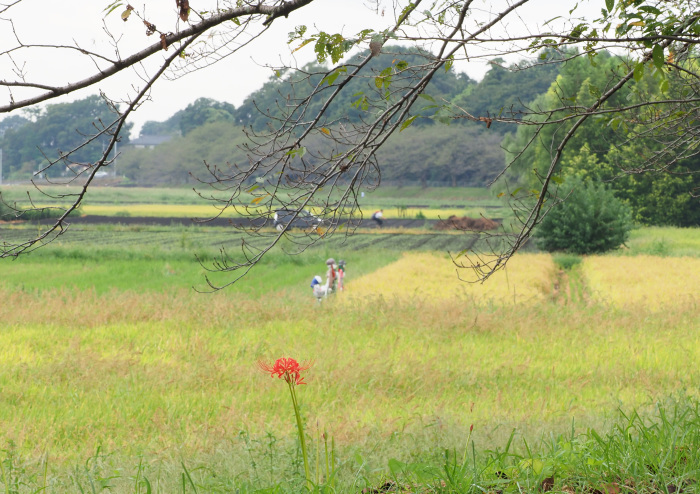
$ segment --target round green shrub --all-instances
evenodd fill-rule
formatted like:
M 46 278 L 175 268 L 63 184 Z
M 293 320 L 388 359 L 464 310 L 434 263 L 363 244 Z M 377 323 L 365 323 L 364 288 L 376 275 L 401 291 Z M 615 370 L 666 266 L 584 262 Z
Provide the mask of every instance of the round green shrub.
M 577 177 L 569 177 L 559 191 L 571 191 L 565 201 L 553 207 L 547 214 L 535 231 L 535 237 L 539 247 L 547 251 L 560 251 L 578 254 L 600 253 L 619 248 L 628 238 L 632 225 L 630 208 L 614 196 L 613 192 L 601 183 L 585 182 Z

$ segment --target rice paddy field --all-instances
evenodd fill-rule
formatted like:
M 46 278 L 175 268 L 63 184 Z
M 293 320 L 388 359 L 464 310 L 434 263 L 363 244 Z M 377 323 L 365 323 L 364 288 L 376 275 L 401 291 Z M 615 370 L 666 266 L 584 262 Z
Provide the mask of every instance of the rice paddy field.
M 503 201 L 494 197 L 488 190 L 481 188 L 441 188 L 423 189 L 416 187 L 382 187 L 357 199 L 367 217 L 377 209 L 382 208 L 386 217 L 390 219 L 445 219 L 452 215 L 477 217 L 502 218 L 509 215 L 507 206 Z M 240 212 L 231 208 L 221 213 L 212 203 L 195 194 L 192 189 L 179 189 L 124 187 L 96 187 L 88 192 L 78 214 L 87 215 L 125 217 L 166 217 L 207 218 L 219 215 L 228 218 L 240 216 Z M 14 203 L 21 207 L 29 207 L 28 193 L 32 196 L 35 205 L 45 207 L 66 205 L 75 194 L 79 193 L 79 188 L 72 186 L 42 186 L 43 193 L 39 193 L 35 188 L 24 185 L 14 185 L 1 187 L 2 199 L 9 203 Z M 242 204 L 252 206 L 256 195 L 243 193 L 239 199 Z M 208 197 L 213 191 L 204 187 L 200 190 Z
M 614 254 L 569 260 L 537 252 L 522 253 L 484 284 L 464 282 L 447 253 L 461 250 L 465 237 L 420 230 L 410 234 L 366 232 L 324 240 L 295 257 L 283 253 L 293 245 L 281 245 L 239 283 L 217 293 L 202 293 L 205 272 L 223 244 L 233 253 L 241 238 L 227 229 L 195 227 L 141 228 L 85 226 L 71 231 L 49 246 L 19 259 L 0 261 L 0 492 L 162 492 L 303 492 L 307 489 L 287 383 L 262 372 L 257 362 L 286 357 L 312 362 L 298 393 L 315 492 L 552 492 L 615 494 L 622 492 L 696 492 L 700 459 L 700 309 L 700 230 L 637 229 L 627 248 Z M 324 274 L 327 257 L 347 260 L 346 290 L 319 303 L 311 296 L 310 278 Z M 3 238 L 27 234 L 27 226 L 1 226 Z

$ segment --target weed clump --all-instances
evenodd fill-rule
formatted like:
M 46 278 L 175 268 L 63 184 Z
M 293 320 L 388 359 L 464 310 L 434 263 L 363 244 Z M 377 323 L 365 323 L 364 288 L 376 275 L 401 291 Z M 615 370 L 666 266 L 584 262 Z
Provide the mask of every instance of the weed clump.
M 582 257 L 574 254 L 558 253 L 560 254 L 553 255 L 553 260 L 556 265 L 560 268 L 566 271 L 570 270 L 575 266 L 579 265 L 582 261 Z

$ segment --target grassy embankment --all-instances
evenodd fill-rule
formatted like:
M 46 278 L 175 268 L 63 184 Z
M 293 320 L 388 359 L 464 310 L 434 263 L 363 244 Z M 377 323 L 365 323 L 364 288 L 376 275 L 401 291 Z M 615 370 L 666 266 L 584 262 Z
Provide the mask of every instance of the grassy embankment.
M 328 255 L 337 256 L 339 245 L 324 246 L 292 259 L 275 255 L 257 269 L 251 281 L 217 294 L 199 295 L 186 288 L 202 280 L 199 266 L 190 259 L 193 249 L 213 250 L 204 238 L 225 236 L 231 232 L 180 228 L 161 230 L 95 229 L 62 238 L 55 247 L 0 266 L 3 281 L 0 341 L 0 432 L 12 460 L 26 484 L 42 486 L 42 453 L 48 460 L 48 492 L 71 492 L 104 482 L 116 485 L 113 492 L 145 492 L 144 475 L 156 491 L 218 492 L 278 485 L 279 490 L 296 492 L 301 478 L 293 437 L 294 426 L 283 384 L 260 373 L 254 362 L 286 355 L 315 361 L 300 395 L 312 449 L 316 450 L 317 430 L 333 436 L 340 464 L 336 488 L 341 492 L 356 492 L 394 470 L 399 478 L 447 483 L 444 448 L 458 452 L 447 457 L 461 486 L 446 492 L 473 492 L 475 482 L 483 488 L 538 488 L 553 473 L 556 490 L 574 482 L 592 485 L 655 482 L 678 466 L 679 451 L 697 452 L 697 411 L 688 413 L 680 425 L 644 426 L 627 436 L 627 424 L 608 442 L 590 436 L 538 444 L 536 439 L 544 434 L 594 428 L 607 430 L 618 408 L 648 412 L 653 401 L 683 392 L 692 403 L 699 385 L 700 322 L 697 307 L 697 281 L 664 285 L 661 298 L 654 274 L 660 269 L 667 279 L 685 280 L 700 269 L 698 257 L 677 259 L 674 254 L 689 254 L 700 241 L 696 230 L 639 230 L 622 256 L 588 257 L 576 266 L 581 297 L 571 297 L 555 286 L 563 277 L 548 255 L 521 255 L 485 286 L 461 284 L 445 255 L 415 254 L 399 258 L 401 241 L 385 242 L 385 249 L 348 248 L 341 253 L 349 262 L 348 290 L 336 300 L 319 306 L 310 298 L 308 283 Z M 476 464 L 460 470 L 469 428 L 473 423 Z M 504 448 L 514 428 L 513 456 L 498 454 L 490 465 L 486 449 Z M 626 292 L 632 282 L 647 296 L 619 300 L 604 294 Z M 633 257 L 662 243 L 666 257 Z M 645 448 L 630 443 L 646 433 Z M 110 454 L 83 462 L 99 449 Z M 365 242 L 383 240 L 378 235 L 365 235 Z M 646 282 L 624 279 L 640 273 Z M 663 307 L 647 303 L 664 298 Z M 523 438 L 535 447 L 528 454 Z M 656 472 L 641 472 L 650 464 Z

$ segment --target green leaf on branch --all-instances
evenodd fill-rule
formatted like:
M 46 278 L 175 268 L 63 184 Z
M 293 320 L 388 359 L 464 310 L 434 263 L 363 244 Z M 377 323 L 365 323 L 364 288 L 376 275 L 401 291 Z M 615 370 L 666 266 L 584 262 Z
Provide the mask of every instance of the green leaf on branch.
M 612 11 L 614 7 L 614 0 L 605 0 L 607 10 L 609 11 L 607 12 L 612 12 Z
M 443 115 L 435 114 L 432 118 L 442 124 L 447 125 L 451 124 L 452 120 L 452 118 L 448 116 Z
M 638 62 L 635 66 L 634 68 L 633 75 L 634 80 L 637 82 L 641 81 L 642 78 L 644 74 L 644 63 L 642 62 Z
M 392 76 L 391 75 L 393 70 L 392 67 L 387 67 L 381 71 L 379 75 L 375 79 L 375 85 L 378 89 L 387 88 L 391 85 Z
M 348 68 L 343 66 L 337 69 L 326 76 L 322 81 L 322 83 L 327 83 L 329 86 L 332 85 L 339 76 L 342 73 L 346 73 Z
M 285 154 L 293 158 L 296 157 L 302 158 L 306 153 L 306 147 L 301 146 L 301 147 L 294 149 L 292 149 Z
M 404 22 L 407 15 L 411 12 L 414 7 L 415 6 L 413 2 L 411 2 L 403 9 L 399 17 L 398 24 L 399 22 L 399 24 Z
M 445 72 L 449 72 L 451 69 L 454 63 L 454 55 L 451 55 L 447 60 L 445 63 Z
M 414 115 L 403 122 L 400 128 L 400 132 L 401 132 L 412 124 L 418 116 L 419 115 Z
M 363 111 L 367 111 L 369 107 L 369 103 L 366 96 L 361 92 L 354 94 L 354 96 L 360 96 L 357 100 L 353 101 L 351 105 L 353 108 L 357 108 L 363 110 Z
M 579 38 L 583 32 L 587 29 L 588 25 L 581 23 L 583 24 L 578 24 L 571 32 L 569 36 L 573 38 Z
M 652 51 L 652 58 L 653 62 L 657 69 L 662 69 L 664 64 L 664 52 L 663 48 L 659 45 L 655 45 Z
M 303 25 L 296 27 L 294 32 L 289 32 L 288 35 L 288 44 L 290 44 L 297 39 L 299 39 L 303 37 L 307 30 L 307 27 Z
M 124 4 L 120 1 L 116 1 L 114 2 L 113 2 L 109 5 L 103 10 L 105 12 L 105 16 L 110 14 L 112 12 Z
M 312 40 L 314 39 L 306 39 L 296 48 L 291 52 L 293 53 L 301 49 L 305 46 L 314 41 Z

